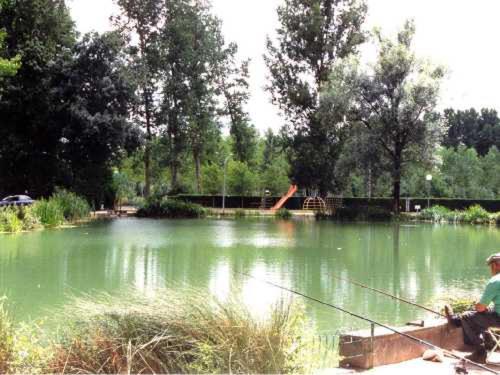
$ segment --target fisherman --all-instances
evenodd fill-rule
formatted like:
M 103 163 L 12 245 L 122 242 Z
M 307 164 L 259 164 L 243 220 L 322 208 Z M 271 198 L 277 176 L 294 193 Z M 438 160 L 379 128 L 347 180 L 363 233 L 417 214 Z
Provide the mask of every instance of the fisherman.
M 483 294 L 480 300 L 475 306 L 475 311 L 471 311 L 460 314 L 454 314 L 450 306 L 445 305 L 445 314 L 450 324 L 463 328 L 465 344 L 472 345 L 474 350 L 470 355 L 466 356 L 467 359 L 479 363 L 486 363 L 487 354 L 487 350 L 491 344 L 486 336 L 486 331 L 491 327 L 500 327 L 500 252 L 489 257 L 486 261 L 491 271 L 492 277 L 487 284 Z M 492 302 L 494 307 L 489 307 Z

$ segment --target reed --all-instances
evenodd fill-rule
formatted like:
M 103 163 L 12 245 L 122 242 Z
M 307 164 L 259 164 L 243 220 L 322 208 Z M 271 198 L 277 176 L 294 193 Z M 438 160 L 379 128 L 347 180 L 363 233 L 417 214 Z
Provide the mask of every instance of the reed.
M 76 299 L 62 312 L 63 318 L 69 325 L 54 348 L 54 355 L 48 370 L 59 373 L 295 373 L 305 371 L 304 354 L 307 347 L 305 321 L 302 308 L 291 302 L 282 301 L 274 306 L 267 319 L 256 319 L 240 301 L 235 297 L 222 301 L 195 290 L 163 290 L 150 299 L 136 293 L 128 293 L 126 299 L 107 295 Z

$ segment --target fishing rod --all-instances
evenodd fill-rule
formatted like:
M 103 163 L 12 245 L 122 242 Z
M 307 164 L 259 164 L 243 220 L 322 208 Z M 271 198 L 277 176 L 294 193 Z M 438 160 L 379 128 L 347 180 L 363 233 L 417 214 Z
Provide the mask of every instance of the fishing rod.
M 325 302 L 316 298 L 306 295 L 302 293 L 282 286 L 266 280 L 262 280 L 244 273 L 234 271 L 236 273 L 255 280 L 285 291 L 289 293 L 294 294 L 313 301 L 322 305 L 332 308 L 359 319 L 381 327 L 415 342 L 435 350 L 439 350 L 448 355 L 456 359 L 458 359 L 478 367 L 493 374 L 499 374 L 498 372 L 488 367 L 470 360 L 464 357 L 459 356 L 450 351 L 441 348 L 429 342 L 420 339 L 400 331 L 389 326 L 355 313 L 333 304 Z
M 337 276 L 331 275 L 331 277 L 340 281 L 346 282 L 368 290 L 372 291 L 391 298 L 398 301 L 414 306 L 444 318 L 447 316 L 441 313 L 424 306 L 403 298 L 393 295 L 388 292 L 375 288 L 368 286 L 354 280 L 346 278 L 342 278 Z

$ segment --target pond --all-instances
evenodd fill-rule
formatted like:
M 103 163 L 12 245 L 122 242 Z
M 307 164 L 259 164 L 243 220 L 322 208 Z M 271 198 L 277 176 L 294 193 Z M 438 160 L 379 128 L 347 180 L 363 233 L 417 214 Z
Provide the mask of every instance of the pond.
M 269 219 L 253 220 L 157 220 L 121 219 L 95 223 L 73 229 L 49 230 L 25 234 L 0 236 L 0 294 L 8 297 L 10 310 L 16 320 L 36 319 L 50 314 L 51 310 L 64 304 L 71 295 L 101 291 L 113 293 L 135 288 L 144 293 L 151 293 L 159 287 L 184 285 L 202 288 L 222 298 L 232 290 L 239 290 L 245 302 L 256 312 L 263 312 L 282 294 L 280 290 L 236 272 L 248 273 L 259 279 L 271 281 L 385 323 L 398 324 L 426 316 L 423 311 L 337 279 L 348 278 L 422 304 L 431 304 L 431 300 L 452 290 L 479 292 L 489 275 L 484 261 L 489 254 L 499 251 L 500 232 L 497 228 L 444 225 L 366 224 L 339 224 L 309 220 L 277 221 Z M 305 301 L 308 315 L 322 333 L 367 326 L 346 315 L 323 306 Z

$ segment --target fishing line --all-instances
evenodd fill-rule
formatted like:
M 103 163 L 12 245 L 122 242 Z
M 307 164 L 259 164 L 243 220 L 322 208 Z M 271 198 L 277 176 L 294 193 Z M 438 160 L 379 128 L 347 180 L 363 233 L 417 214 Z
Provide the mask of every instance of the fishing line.
M 393 295 L 388 292 L 368 286 L 356 281 L 350 279 L 338 277 L 338 276 L 331 275 L 331 277 L 340 281 L 350 283 L 357 286 L 380 294 L 391 298 L 404 303 L 417 307 L 444 318 L 447 317 L 443 314 L 433 310 L 425 306 L 416 303 L 406 299 Z
M 359 319 L 373 324 L 388 330 L 399 335 L 435 350 L 439 350 L 448 355 L 456 359 L 458 359 L 478 367 L 493 374 L 499 374 L 499 373 L 488 367 L 457 355 L 450 351 L 441 348 L 431 343 L 399 331 L 384 324 L 347 310 L 343 308 L 330 303 L 325 302 L 313 297 L 311 297 L 302 293 L 279 285 L 266 280 L 262 280 L 244 273 L 235 271 L 236 273 L 255 280 L 285 291 L 313 301 L 328 307 L 332 308 Z

